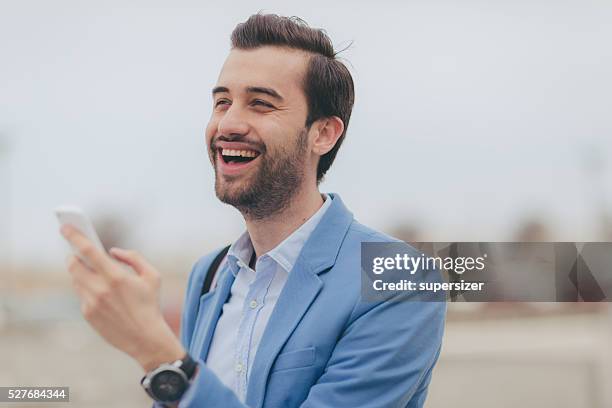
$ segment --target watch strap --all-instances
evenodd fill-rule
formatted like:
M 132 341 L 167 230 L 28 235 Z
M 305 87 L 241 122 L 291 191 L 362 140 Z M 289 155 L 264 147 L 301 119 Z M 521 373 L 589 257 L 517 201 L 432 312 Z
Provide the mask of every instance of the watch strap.
M 187 353 L 186 354 L 181 361 L 180 369 L 184 372 L 189 380 L 191 380 L 195 372 L 197 366 L 197 362 Z

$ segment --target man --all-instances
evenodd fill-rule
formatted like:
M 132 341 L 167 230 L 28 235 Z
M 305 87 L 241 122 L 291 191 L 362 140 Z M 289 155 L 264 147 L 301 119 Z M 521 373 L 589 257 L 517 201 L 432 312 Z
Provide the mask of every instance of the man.
M 159 273 L 137 253 L 114 248 L 109 252 L 117 261 L 96 250 L 73 228 L 61 230 L 90 262 L 91 268 L 72 256 L 69 268 L 81 299 L 84 316 L 107 341 L 136 359 L 146 373 L 142 383 L 160 406 L 209 407 L 422 407 L 441 345 L 445 313 L 444 302 L 389 301 L 367 302 L 361 297 L 360 252 L 362 241 L 398 242 L 357 222 L 337 194 L 321 194 L 317 187 L 333 161 L 346 134 L 354 98 L 353 78 L 336 56 L 330 40 L 323 31 L 310 28 L 301 19 L 256 14 L 233 30 L 231 50 L 213 90 L 213 111 L 206 132 L 206 142 L 215 173 L 215 187 L 217 198 L 241 211 L 247 231 L 233 243 L 221 265 L 212 265 L 219 250 L 198 260 L 189 277 L 179 341 L 164 322 L 158 305 Z M 215 273 L 216 284 L 209 293 L 199 296 L 208 273 Z M 138 274 L 129 274 L 115 261 L 130 265 Z

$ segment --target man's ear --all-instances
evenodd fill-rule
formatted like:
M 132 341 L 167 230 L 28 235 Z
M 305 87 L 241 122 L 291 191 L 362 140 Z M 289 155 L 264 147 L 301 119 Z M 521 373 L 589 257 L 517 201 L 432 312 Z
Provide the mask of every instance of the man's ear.
M 338 116 L 331 116 L 333 117 L 323 118 L 315 121 L 314 126 L 317 131 L 314 138 L 312 152 L 318 155 L 322 156 L 331 151 L 344 131 L 344 123 Z

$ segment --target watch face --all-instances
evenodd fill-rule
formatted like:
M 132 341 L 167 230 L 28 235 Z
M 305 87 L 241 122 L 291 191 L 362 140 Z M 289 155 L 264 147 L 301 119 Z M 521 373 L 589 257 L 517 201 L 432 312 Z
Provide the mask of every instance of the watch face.
M 169 370 L 165 370 L 157 374 L 152 378 L 150 387 L 151 391 L 156 397 L 159 400 L 169 402 L 179 400 L 187 388 L 187 383 L 183 377 L 177 372 Z

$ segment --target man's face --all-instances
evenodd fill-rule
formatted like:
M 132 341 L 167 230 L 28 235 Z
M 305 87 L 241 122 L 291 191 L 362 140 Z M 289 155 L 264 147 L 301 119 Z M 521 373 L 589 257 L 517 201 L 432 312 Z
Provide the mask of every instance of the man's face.
M 296 190 L 302 185 L 305 176 L 312 166 L 308 134 L 305 124 L 308 111 L 306 98 L 302 86 L 308 60 L 306 53 L 285 48 L 268 46 L 249 50 L 233 49 L 226 60 L 213 92 L 213 112 L 205 133 L 210 158 L 215 170 L 215 189 L 219 200 L 234 206 L 250 218 L 261 219 L 280 211 L 288 206 Z

